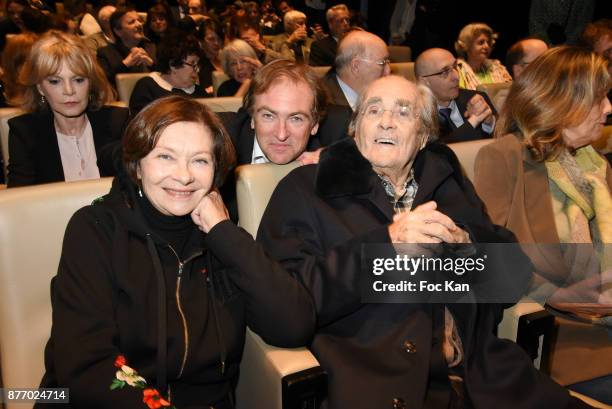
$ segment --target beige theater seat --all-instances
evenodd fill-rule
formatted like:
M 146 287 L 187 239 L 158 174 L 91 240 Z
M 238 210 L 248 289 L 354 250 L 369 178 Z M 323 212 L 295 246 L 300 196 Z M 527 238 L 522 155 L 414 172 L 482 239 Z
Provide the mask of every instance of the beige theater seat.
M 315 73 L 319 78 L 323 78 L 332 67 L 330 66 L 312 66 L 308 67 L 313 71 L 315 72 Z
M 257 335 L 248 330 L 240 377 L 237 389 L 237 409 L 315 408 L 326 395 L 326 376 L 311 352 L 307 348 L 285 349 L 269 346 Z M 255 238 L 259 223 L 271 195 L 279 181 L 299 164 L 294 162 L 286 165 L 265 164 L 240 166 L 237 170 L 237 196 L 240 225 Z
M 453 150 L 459 161 L 468 179 L 473 182 L 474 180 L 474 165 L 476 156 L 480 148 L 492 142 L 494 140 L 490 138 L 488 139 L 484 139 L 462 142 L 448 144 L 448 147 Z
M 212 79 L 213 93 L 216 98 L 217 96 L 217 92 L 221 84 L 227 80 L 231 79 L 230 78 L 225 72 L 216 70 L 212 72 Z
M 0 193 L 0 354 L 2 383 L 5 388 L 37 388 L 44 372 L 43 350 L 50 334 L 51 323 L 50 280 L 56 274 L 60 256 L 64 232 L 68 221 L 75 211 L 108 192 L 111 185 L 111 177 L 96 180 L 65 183 L 65 182 L 9 189 Z M 25 409 L 33 405 L 5 403 L 6 409 Z
M 120 73 L 115 75 L 115 82 L 119 100 L 124 102 L 129 105 L 130 98 L 137 81 L 146 76 L 150 73 Z
M 388 46 L 389 56 L 392 63 L 409 62 L 411 61 L 411 48 L 407 46 Z
M 513 82 L 507 82 L 505 83 L 497 83 L 481 84 L 477 86 L 477 90 L 484 92 L 488 95 L 490 99 L 498 113 L 500 112 L 504 105 L 510 88 Z
M 26 112 L 18 108 L 0 108 L 0 149 L 2 153 L 4 167 L 3 171 L 5 176 L 6 181 L 8 174 L 9 152 L 9 147 L 8 138 L 9 130 L 8 121 L 12 118 L 21 115 Z
M 416 77 L 414 71 L 414 62 L 401 62 L 395 63 L 393 62 L 390 64 L 391 74 L 401 76 L 411 81 L 416 82 Z
M 214 112 L 237 112 L 242 105 L 243 100 L 242 97 L 216 97 L 214 98 L 201 98 L 195 99 L 200 103 L 205 105 L 209 108 Z

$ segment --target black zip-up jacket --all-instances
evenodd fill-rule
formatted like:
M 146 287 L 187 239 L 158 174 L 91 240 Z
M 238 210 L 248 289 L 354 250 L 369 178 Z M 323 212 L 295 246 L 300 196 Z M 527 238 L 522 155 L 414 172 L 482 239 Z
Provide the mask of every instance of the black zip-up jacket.
M 53 328 L 45 353 L 46 372 L 40 387 L 69 387 L 71 407 L 96 408 L 145 408 L 142 390 L 129 386 L 113 390 L 109 389 L 118 369 L 114 365 L 117 355 L 125 356 L 127 364 L 147 380 L 148 386 L 158 388 L 178 408 L 216 407 L 231 408 L 247 324 L 268 342 L 287 347 L 305 345 L 311 340 L 312 326 L 314 313 L 308 294 L 290 274 L 270 272 L 272 263 L 248 234 L 228 221 L 222 222 L 206 236 L 193 225 L 182 252 L 172 248 L 151 229 L 145 218 L 133 183 L 124 177 L 116 179 L 108 195 L 77 212 L 70 221 L 66 231 L 58 273 L 52 282 Z M 235 237 L 222 262 L 212 253 L 210 243 L 223 248 L 224 237 L 228 231 Z M 250 271 L 240 272 L 228 267 L 234 258 L 251 257 Z

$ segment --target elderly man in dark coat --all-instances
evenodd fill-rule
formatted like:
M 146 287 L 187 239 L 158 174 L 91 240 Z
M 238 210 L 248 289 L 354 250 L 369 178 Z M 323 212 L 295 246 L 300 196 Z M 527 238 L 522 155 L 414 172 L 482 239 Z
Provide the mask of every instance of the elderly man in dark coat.
M 355 138 L 341 141 L 323 150 L 319 164 L 297 168 L 278 185 L 262 219 L 257 238 L 285 269 L 299 278 L 312 296 L 317 313 L 317 330 L 310 348 L 329 375 L 328 408 L 341 409 L 404 408 L 562 408 L 583 406 L 582 402 L 570 397 L 567 391 L 536 370 L 526 354 L 516 344 L 493 336 L 502 308 L 497 304 L 363 303 L 359 289 L 363 246 L 374 243 L 432 243 L 507 242 L 515 240 L 511 233 L 491 224 L 471 184 L 462 174 L 458 161 L 450 149 L 440 144 L 427 144 L 428 137 L 436 131 L 437 114 L 434 97 L 428 89 L 392 75 L 375 81 L 362 94 L 351 129 Z M 509 269 L 513 280 L 527 280 L 528 276 Z

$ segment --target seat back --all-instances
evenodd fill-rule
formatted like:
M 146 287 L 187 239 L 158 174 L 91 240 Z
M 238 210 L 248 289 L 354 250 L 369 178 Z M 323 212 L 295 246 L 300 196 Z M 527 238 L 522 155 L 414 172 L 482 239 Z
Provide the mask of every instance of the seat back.
M 495 83 L 481 84 L 477 86 L 477 90 L 480 91 L 485 92 L 493 103 L 497 111 L 500 112 L 505 102 L 505 96 L 507 96 L 507 91 L 511 86 L 513 82 L 507 82 L 503 83 Z M 504 95 L 502 98 L 502 93 Z
M 262 216 L 270 198 L 279 181 L 287 175 L 292 170 L 299 166 L 299 162 L 294 162 L 284 165 L 269 164 L 247 165 L 240 166 L 236 171 L 236 185 L 238 210 L 240 225 L 254 237 L 256 237 L 258 227 Z
M 217 92 L 221 84 L 226 81 L 230 79 L 230 78 L 225 72 L 216 70 L 211 73 L 212 79 L 212 83 L 214 96 L 217 97 Z
M 8 138 L 9 130 L 8 121 L 12 118 L 21 115 L 26 112 L 18 108 L 0 108 L 0 149 L 2 154 L 4 167 L 3 171 L 5 176 L 5 180 L 7 180 L 8 173 L 9 153 L 9 146 Z
M 458 158 L 461 165 L 465 173 L 465 174 L 472 183 L 474 182 L 474 168 L 475 160 L 480 148 L 492 142 L 492 138 L 462 142 L 448 144 L 448 147 L 452 149 Z
M 37 388 L 44 372 L 43 351 L 50 334 L 51 322 L 50 280 L 56 274 L 61 252 L 63 237 L 67 223 L 74 212 L 109 191 L 112 178 L 65 183 L 65 182 L 10 189 L 0 192 L 0 356 L 3 387 L 8 388 Z M 27 408 L 23 404 L 5 403 L 7 409 Z
M 309 67 L 319 78 L 323 78 L 331 68 L 331 66 L 311 66 Z
M 260 337 L 248 330 L 245 345 L 240 377 L 236 392 L 238 409 L 254 408 L 253 402 L 265 402 L 266 408 L 281 408 L 283 400 L 283 386 L 281 382 L 267 382 L 262 376 L 262 367 L 267 367 L 266 371 L 278 372 L 277 376 L 281 379 L 294 373 L 318 367 L 318 361 L 307 348 L 298 348 L 286 349 L 269 346 Z M 268 164 L 246 165 L 241 166 L 236 170 L 238 211 L 239 215 L 240 225 L 255 238 L 259 223 L 270 198 L 279 181 L 283 178 L 292 170 L 300 166 L 296 161 L 285 165 Z M 276 365 L 275 362 L 282 362 L 282 365 Z
M 237 112 L 242 105 L 243 99 L 240 97 L 217 97 L 213 98 L 198 98 L 197 101 L 205 105 L 209 108 L 214 112 Z
M 411 61 L 411 48 L 407 46 L 388 46 L 389 56 L 392 63 L 409 62 Z
M 415 82 L 416 78 L 414 70 L 414 62 L 404 62 L 392 63 L 390 64 L 391 74 L 401 76 L 411 81 Z
M 138 80 L 149 75 L 149 73 L 120 73 L 115 75 L 115 82 L 118 94 L 119 100 L 124 102 L 129 105 L 130 98 L 133 90 Z

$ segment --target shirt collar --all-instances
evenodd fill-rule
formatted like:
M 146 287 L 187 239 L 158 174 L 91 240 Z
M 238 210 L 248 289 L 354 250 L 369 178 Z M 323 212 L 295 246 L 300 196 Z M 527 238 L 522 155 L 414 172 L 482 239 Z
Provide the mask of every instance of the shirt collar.
M 337 74 L 336 76 L 339 85 L 345 96 L 352 110 L 354 110 L 359 96 L 350 86 L 343 81 L 341 79 Z
M 160 72 L 151 72 L 149 75 L 157 84 L 158 85 L 163 89 L 170 92 L 174 89 L 179 89 L 183 91 L 188 94 L 192 94 L 195 90 L 195 85 L 192 86 L 187 88 L 182 88 L 174 87 L 167 81 L 162 77 Z
M 386 176 L 378 174 L 377 175 L 394 210 L 394 213 L 398 213 L 403 211 L 410 210 L 418 189 L 418 185 L 414 177 L 414 169 L 411 169 L 407 179 L 404 185 L 405 192 L 400 198 L 396 199 L 396 193 L 393 185 Z
M 270 161 L 266 156 L 262 150 L 258 142 L 257 136 L 255 134 L 254 140 L 254 144 L 253 148 L 251 164 L 256 164 L 269 163 Z

